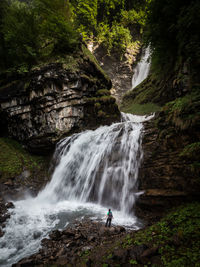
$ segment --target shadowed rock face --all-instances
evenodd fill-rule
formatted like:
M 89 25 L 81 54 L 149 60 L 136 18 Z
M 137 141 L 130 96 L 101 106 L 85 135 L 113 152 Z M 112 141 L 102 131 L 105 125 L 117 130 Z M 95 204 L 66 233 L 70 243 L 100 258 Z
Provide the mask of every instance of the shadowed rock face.
M 186 146 L 191 143 L 191 140 L 199 140 L 199 128 L 195 126 L 191 127 L 187 130 L 180 130 L 166 121 L 166 116 L 163 111 L 154 120 L 145 122 L 143 141 L 143 151 L 144 155 L 140 170 L 139 181 L 139 190 L 144 191 L 138 200 L 138 206 L 142 211 L 146 210 L 151 211 L 158 211 L 165 212 L 166 207 L 170 208 L 174 206 L 187 201 L 199 199 L 200 182 L 199 181 L 199 168 L 192 168 L 192 164 L 197 160 L 193 157 L 189 158 L 185 158 L 180 154 Z
M 110 124 L 120 119 L 120 113 L 114 99 L 110 96 L 108 91 L 111 87 L 111 83 L 96 66 L 91 60 L 86 60 L 80 63 L 79 69 L 75 71 L 65 69 L 62 64 L 58 63 L 50 64 L 38 70 L 30 72 L 26 75 L 11 78 L 2 85 L 0 91 L 0 105 L 1 127 L 7 128 L 8 134 L 25 144 L 30 151 L 38 153 L 45 153 L 52 149 L 58 140 L 67 135 L 86 129 L 93 129 L 101 125 Z M 106 91 L 106 96 L 102 92 L 99 94 L 99 90 Z

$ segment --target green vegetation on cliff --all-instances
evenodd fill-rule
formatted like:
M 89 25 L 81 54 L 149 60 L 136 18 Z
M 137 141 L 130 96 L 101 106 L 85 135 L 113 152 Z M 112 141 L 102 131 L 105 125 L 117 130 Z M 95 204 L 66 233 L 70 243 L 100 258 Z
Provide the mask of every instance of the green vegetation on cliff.
M 184 65 L 188 67 L 188 71 L 192 76 L 192 78 L 196 80 L 197 70 L 200 63 L 200 34 L 198 29 L 200 22 L 200 2 L 197 0 L 188 1 L 178 0 L 152 0 L 150 6 L 147 21 L 146 38 L 151 47 L 153 52 L 152 57 L 152 67 L 154 72 L 161 76 L 171 73 L 174 71 L 178 71 L 180 67 Z
M 78 42 L 78 34 L 74 31 L 70 13 L 69 1 L 59 0 L 54 1 L 48 0 L 34 0 L 27 3 L 13 0 L 9 1 L 7 0 L 3 0 L 0 4 L 1 15 L 0 24 L 0 71 L 13 71 L 17 70 L 21 72 L 27 71 L 35 64 L 41 61 L 45 61 L 46 59 L 56 55 L 67 54 L 71 53 L 76 50 Z
M 32 155 L 23 148 L 21 144 L 20 144 L 14 140 L 9 138 L 1 137 L 0 140 L 0 184 L 4 183 L 10 186 L 14 185 L 16 183 L 17 186 L 22 186 L 33 185 L 33 189 L 40 188 L 43 183 L 48 179 L 48 166 L 49 160 L 45 157 Z
M 178 267 L 199 266 L 200 258 L 199 252 L 200 246 L 199 238 L 200 240 L 200 204 L 195 202 L 174 209 L 161 220 L 154 224 L 138 231 L 127 234 L 121 238 L 104 244 L 89 252 L 83 254 L 81 259 L 87 262 L 95 262 L 95 266 L 151 266 L 156 267 L 161 266 L 172 267 L 176 266 Z M 79 266 L 86 266 L 88 265 L 83 263 Z
M 15 141 L 15 140 L 8 138 L 1 137 L 0 140 L 0 181 L 1 183 L 6 181 L 10 178 L 13 179 L 20 175 L 23 171 L 28 170 L 29 172 L 32 177 L 33 173 L 38 172 L 43 170 L 44 171 L 43 176 L 45 172 L 44 168 L 46 165 L 46 171 L 47 169 L 46 163 L 47 165 L 47 163 L 44 157 L 32 155 L 25 150 L 22 146 L 22 145 Z M 19 184 L 24 182 L 23 181 L 19 181 Z M 41 178 L 44 180 L 44 177 Z
M 146 12 L 148 5 L 150 1 L 146 0 L 142 1 L 119 0 L 97 0 L 93 1 L 71 0 L 74 19 L 77 29 L 82 35 L 85 40 L 89 40 L 91 38 L 104 46 L 109 54 L 112 52 L 118 52 L 120 56 L 125 52 L 127 47 L 131 47 L 135 45 L 135 43 L 139 41 L 145 25 L 146 16 Z
M 10 0 L 2 0 L 0 4 L 0 72 L 11 71 L 25 72 L 30 70 L 32 66 L 59 56 L 76 53 L 79 48 L 79 43 L 81 38 L 87 40 L 91 38 L 103 44 L 109 53 L 114 51 L 122 56 L 128 46 L 134 47 L 138 46 L 141 34 L 145 25 L 146 15 L 146 7 L 150 1 L 146 0 L 141 2 L 136 1 L 133 3 L 127 0 L 116 1 L 116 0 L 109 1 L 101 0 L 90 1 L 74 0 L 58 0 L 54 1 L 48 0 L 34 0 L 30 1 Z
M 151 56 L 152 60 L 150 75 L 144 82 L 125 95 L 122 104 L 122 110 L 132 110 L 137 112 L 136 104 L 141 109 L 141 105 L 148 104 L 152 105 L 152 112 L 158 110 L 153 104 L 160 106 L 164 106 L 168 102 L 175 101 L 174 105 L 188 104 L 192 110 L 187 110 L 189 114 L 197 113 L 199 97 L 198 96 L 198 90 L 200 81 L 199 77 L 200 53 L 199 45 L 200 41 L 200 33 L 198 30 L 198 26 L 200 22 L 200 13 L 197 11 L 200 9 L 200 5 L 199 1 L 163 0 L 165 1 L 152 0 L 149 4 L 144 35 L 146 44 L 150 45 L 152 54 Z M 185 119 L 189 122 L 189 117 Z M 134 104 L 136 108 L 132 108 Z M 173 102 L 172 103 L 168 105 L 173 105 Z

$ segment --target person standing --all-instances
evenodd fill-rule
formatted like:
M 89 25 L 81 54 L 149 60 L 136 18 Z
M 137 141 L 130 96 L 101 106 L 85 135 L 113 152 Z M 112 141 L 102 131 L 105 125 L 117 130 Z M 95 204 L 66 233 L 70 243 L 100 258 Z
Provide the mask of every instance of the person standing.
M 105 226 L 106 228 L 107 226 L 110 227 L 111 226 L 111 222 L 113 218 L 113 215 L 111 209 L 109 209 L 106 217 L 107 217 L 106 223 Z

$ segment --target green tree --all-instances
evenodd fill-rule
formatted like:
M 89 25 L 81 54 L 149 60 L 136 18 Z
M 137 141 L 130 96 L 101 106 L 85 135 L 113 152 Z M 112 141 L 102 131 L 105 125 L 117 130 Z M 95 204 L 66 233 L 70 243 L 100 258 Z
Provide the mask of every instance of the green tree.
M 43 44 L 42 48 L 50 47 L 50 51 L 52 48 L 52 53 L 56 54 L 57 53 L 67 53 L 71 52 L 76 48 L 78 35 L 74 30 L 71 20 L 70 13 L 70 8 L 68 0 L 53 0 L 55 1 L 47 0 L 35 0 L 36 10 L 39 15 L 40 19 L 40 37 Z
M 3 19 L 6 13 L 8 6 L 8 4 L 7 0 L 4 0 L 0 1 L 0 60 L 1 58 L 0 63 L 0 70 L 3 69 L 5 69 L 7 65 L 7 60 L 5 50 L 5 44 L 3 30 Z
M 38 39 L 39 31 L 38 22 L 32 9 L 28 8 L 26 4 L 16 1 L 12 1 L 10 5 L 7 7 L 6 12 L 3 17 L 1 27 L 1 32 L 3 40 L 1 40 L 1 44 L 3 44 L 5 49 L 4 53 L 6 53 L 6 59 L 4 58 L 6 62 L 7 67 L 22 66 L 26 67 L 30 67 L 35 62 L 39 52 L 39 43 Z
M 93 33 L 95 33 L 97 24 L 97 0 L 89 1 L 91 0 L 80 0 L 76 1 L 76 5 L 77 5 L 75 10 L 76 16 L 76 20 L 77 26 L 80 32 L 82 32 L 84 35 L 84 32 L 88 34 L 89 35 Z
M 200 54 L 199 48 L 200 38 L 199 28 L 200 22 L 200 4 L 198 0 L 189 1 L 187 0 L 152 0 L 148 15 L 147 23 L 146 40 L 151 46 L 153 53 L 153 64 L 154 68 L 165 73 L 173 68 L 177 67 L 187 61 L 189 62 L 192 69 L 196 62 L 199 62 Z
M 69 0 L 34 0 L 26 2 L 20 2 L 16 0 L 2 0 L 0 4 L 0 69 L 4 71 L 6 70 L 19 70 L 23 71 L 28 70 L 36 63 L 47 58 L 60 54 L 73 52 L 76 49 L 78 41 L 78 34 L 74 31 L 70 13 Z

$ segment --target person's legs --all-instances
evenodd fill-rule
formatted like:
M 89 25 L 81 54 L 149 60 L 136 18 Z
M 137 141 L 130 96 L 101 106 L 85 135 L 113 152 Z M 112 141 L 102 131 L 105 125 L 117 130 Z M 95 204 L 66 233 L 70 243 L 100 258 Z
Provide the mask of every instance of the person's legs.
M 111 219 L 109 217 L 108 227 L 112 226 L 111 225 Z
M 108 217 L 106 221 L 105 227 L 107 227 L 108 223 L 108 219 L 109 221 Z

